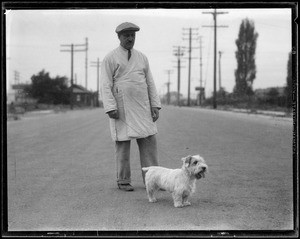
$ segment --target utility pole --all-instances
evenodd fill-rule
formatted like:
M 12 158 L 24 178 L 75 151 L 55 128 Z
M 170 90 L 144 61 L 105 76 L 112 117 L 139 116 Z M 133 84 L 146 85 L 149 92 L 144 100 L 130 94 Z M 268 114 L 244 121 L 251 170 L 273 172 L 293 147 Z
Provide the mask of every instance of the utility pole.
M 74 50 L 74 47 L 78 46 L 82 46 L 82 44 L 70 44 L 66 45 L 68 44 L 64 44 L 60 46 L 65 47 L 70 47 L 70 50 L 59 50 L 62 52 L 70 52 L 71 54 L 71 76 L 70 81 L 71 79 L 70 84 L 71 84 L 70 89 L 70 107 L 72 111 L 73 109 L 73 64 L 74 52 L 86 51 L 85 49 L 81 50 L 83 49 Z
M 100 92 L 99 85 L 99 71 L 101 63 L 99 60 L 99 58 L 96 59 L 98 60 L 90 63 L 94 64 L 90 66 L 93 67 L 97 67 L 97 99 L 96 106 L 99 107 L 99 90 Z
M 203 87 L 202 72 L 202 65 L 203 67 L 202 60 L 202 36 L 200 36 L 198 37 L 200 46 L 199 45 L 200 53 L 199 57 L 200 63 L 200 76 L 199 74 L 200 82 L 200 86 L 195 88 L 196 91 L 199 91 L 199 106 L 203 105 L 202 104 L 203 98 L 204 100 L 205 91 L 205 87 Z
M 217 26 L 217 15 L 220 14 L 225 14 L 229 12 L 217 12 L 215 8 L 214 11 L 215 12 L 203 12 L 203 14 L 211 14 L 213 15 L 214 23 L 214 57 L 214 87 L 213 102 L 213 106 L 215 110 L 217 108 L 216 95 L 216 61 L 217 55 L 216 57 L 217 47 L 217 27 L 229 27 L 227 26 Z M 210 26 L 202 26 L 205 27 L 212 27 Z
M 77 84 L 77 74 L 75 72 L 75 84 Z
M 221 91 L 221 59 L 222 51 L 219 51 L 219 91 Z
M 184 53 L 181 46 L 177 46 L 177 50 L 175 50 L 174 54 L 177 58 L 177 73 L 178 77 L 177 90 L 177 105 L 180 106 L 180 74 L 181 76 L 180 69 L 182 68 L 181 63 L 181 59 L 184 54 Z
M 170 74 L 174 71 L 172 70 L 166 70 L 166 73 L 168 73 L 168 82 L 166 83 L 167 87 L 167 103 L 169 106 L 170 102 L 170 83 L 171 85 L 170 80 Z
M 199 45 L 200 51 L 200 82 L 199 97 L 199 105 L 203 104 L 202 103 L 202 98 L 204 90 L 203 86 L 202 85 L 203 80 L 202 75 L 202 65 L 203 67 L 202 60 L 202 36 L 199 36 L 199 40 L 200 46 Z
M 199 30 L 196 28 L 183 28 L 183 30 L 189 30 L 189 33 L 187 34 L 183 33 L 183 35 L 189 35 L 189 38 L 187 39 L 188 38 L 183 38 L 183 40 L 190 40 L 189 41 L 189 48 L 188 53 L 189 51 L 189 58 L 188 56 L 189 62 L 188 79 L 188 100 L 187 105 L 190 106 L 190 92 L 191 76 L 191 62 L 192 56 L 191 58 L 192 46 L 192 40 L 195 40 L 193 39 L 192 39 L 192 35 L 196 35 L 197 34 L 192 34 L 192 30 Z
M 20 73 L 19 72 L 15 70 L 14 73 L 14 77 L 15 85 L 19 84 L 20 82 Z
M 85 87 L 87 90 L 88 84 L 87 86 L 88 78 L 88 38 L 85 38 L 86 42 L 85 46 L 86 46 L 85 50 L 86 50 L 85 66 Z

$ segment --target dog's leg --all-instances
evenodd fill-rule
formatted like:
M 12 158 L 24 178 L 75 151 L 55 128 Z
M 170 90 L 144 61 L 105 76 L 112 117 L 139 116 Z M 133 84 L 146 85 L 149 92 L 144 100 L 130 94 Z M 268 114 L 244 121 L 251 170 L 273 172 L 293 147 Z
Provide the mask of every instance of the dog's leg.
M 150 183 L 146 182 L 146 189 L 149 201 L 149 202 L 153 203 L 158 201 L 157 200 L 154 196 L 154 192 L 156 191 L 155 187 L 156 186 Z
M 148 199 L 149 197 L 149 202 L 153 203 L 156 202 L 157 202 L 157 200 L 154 196 L 154 190 L 148 190 L 147 188 Z
M 183 195 L 183 205 L 186 206 L 190 206 L 191 204 L 188 200 L 189 195 Z
M 182 194 L 180 194 L 173 192 L 172 194 L 174 202 L 174 207 L 175 207 L 179 208 L 184 206 L 182 203 Z

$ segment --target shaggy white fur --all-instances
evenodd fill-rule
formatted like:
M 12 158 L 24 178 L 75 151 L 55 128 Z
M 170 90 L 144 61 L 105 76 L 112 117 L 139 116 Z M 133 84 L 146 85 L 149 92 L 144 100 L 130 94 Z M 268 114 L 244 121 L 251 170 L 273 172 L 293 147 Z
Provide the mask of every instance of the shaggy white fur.
M 158 166 L 144 167 L 141 169 L 146 172 L 145 179 L 146 188 L 148 197 L 150 202 L 155 202 L 158 200 L 154 197 L 154 193 L 161 188 L 172 193 L 173 198 L 175 207 L 182 207 L 187 206 L 192 204 L 188 201 L 188 197 L 195 191 L 195 184 L 197 179 L 204 178 L 207 171 L 208 167 L 203 158 L 199 155 L 195 155 L 193 156 L 189 155 L 189 156 L 182 158 L 183 163 L 182 168 L 178 169 L 171 169 Z

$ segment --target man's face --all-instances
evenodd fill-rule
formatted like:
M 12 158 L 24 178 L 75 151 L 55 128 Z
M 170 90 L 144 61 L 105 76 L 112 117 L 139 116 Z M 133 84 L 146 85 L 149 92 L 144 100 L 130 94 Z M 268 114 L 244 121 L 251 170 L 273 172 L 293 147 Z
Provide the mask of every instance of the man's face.
M 135 39 L 135 31 L 124 31 L 119 34 L 120 45 L 126 49 L 128 49 L 126 50 L 132 49 L 133 45 L 134 47 Z

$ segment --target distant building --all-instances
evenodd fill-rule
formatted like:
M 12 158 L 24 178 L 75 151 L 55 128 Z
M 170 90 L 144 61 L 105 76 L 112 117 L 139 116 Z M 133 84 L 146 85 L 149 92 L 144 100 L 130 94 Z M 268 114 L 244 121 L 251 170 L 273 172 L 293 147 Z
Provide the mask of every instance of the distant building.
M 285 92 L 285 87 L 271 87 L 267 88 L 261 89 L 256 89 L 254 92 L 256 97 L 259 98 L 263 98 L 267 97 L 269 93 L 272 89 L 276 89 L 278 92 L 278 96 L 281 97 L 279 96 L 283 96 L 285 95 L 284 90 Z
M 97 106 L 97 92 L 92 92 L 81 86 L 76 84 L 73 84 L 73 95 L 72 100 L 73 98 L 73 104 L 79 106 Z
M 285 93 L 285 87 L 269 87 L 271 88 L 261 89 L 257 89 L 255 92 L 255 100 L 261 104 L 274 105 L 272 106 L 286 107 L 287 105 L 287 97 Z
M 15 93 L 13 92 L 7 92 L 7 100 L 6 98 L 7 104 L 9 104 L 15 101 Z
M 92 92 L 81 86 L 76 84 L 73 84 L 73 104 L 77 106 L 97 106 L 97 92 Z M 7 94 L 7 104 L 9 104 L 13 102 L 17 104 L 28 103 L 37 103 L 37 99 L 32 98 L 28 96 L 24 90 L 28 85 L 29 84 L 14 84 L 16 85 L 12 85 L 12 91 Z
M 12 86 L 12 92 L 11 92 L 7 94 L 7 103 L 9 103 L 14 102 L 18 104 L 19 103 L 36 103 L 37 101 L 37 100 L 30 97 L 27 94 L 24 90 L 24 89 L 30 85 L 26 84 L 15 84 L 13 85 Z

